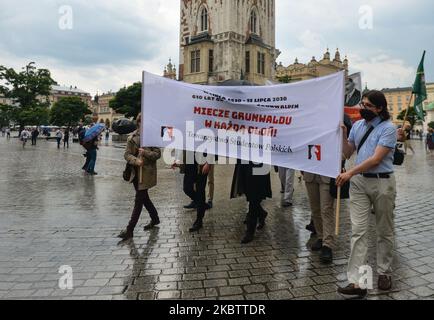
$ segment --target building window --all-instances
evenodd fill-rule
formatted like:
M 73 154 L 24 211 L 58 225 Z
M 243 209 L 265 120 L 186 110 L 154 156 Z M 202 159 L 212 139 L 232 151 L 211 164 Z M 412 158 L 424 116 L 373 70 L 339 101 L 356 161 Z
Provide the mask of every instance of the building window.
M 250 29 L 251 33 L 259 34 L 258 33 L 258 21 L 257 14 L 255 10 L 252 10 L 250 18 Z
M 208 29 L 208 12 L 206 8 L 203 8 L 201 12 L 201 31 L 207 31 Z
M 212 73 L 214 69 L 213 70 L 214 60 L 214 54 L 213 50 L 209 50 L 209 72 Z
M 250 51 L 246 51 L 246 58 L 245 63 L 246 63 L 245 67 L 246 73 L 250 73 Z
M 260 74 L 265 75 L 265 53 L 259 53 L 258 51 L 257 57 L 258 59 L 257 64 L 257 73 Z
M 195 50 L 191 52 L 191 73 L 196 73 L 200 72 L 200 50 Z

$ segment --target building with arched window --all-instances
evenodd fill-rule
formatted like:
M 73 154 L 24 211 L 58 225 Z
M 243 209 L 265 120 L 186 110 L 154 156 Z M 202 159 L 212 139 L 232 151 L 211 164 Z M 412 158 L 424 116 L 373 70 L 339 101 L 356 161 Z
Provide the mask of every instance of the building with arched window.
M 213 84 L 232 79 L 236 80 L 243 79 L 259 85 L 265 84 L 266 80 L 274 78 L 275 62 L 280 52 L 275 48 L 275 0 L 228 0 L 222 1 L 200 0 L 181 0 L 180 56 L 179 79 L 189 83 L 206 84 Z
M 206 7 L 204 6 L 203 6 L 200 11 L 201 12 L 200 19 L 200 30 L 201 32 L 205 32 L 208 31 L 208 11 Z

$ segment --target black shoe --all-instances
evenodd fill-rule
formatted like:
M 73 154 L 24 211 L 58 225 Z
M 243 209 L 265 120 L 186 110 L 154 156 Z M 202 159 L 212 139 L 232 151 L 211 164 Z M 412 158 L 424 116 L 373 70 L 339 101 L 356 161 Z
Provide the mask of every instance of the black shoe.
M 322 239 L 318 239 L 311 247 L 311 250 L 314 251 L 320 251 L 323 247 L 323 243 Z
M 96 172 L 86 172 L 90 175 L 98 175 L 98 173 Z
M 154 228 L 156 226 L 160 224 L 160 220 L 155 220 L 157 221 L 152 221 L 144 227 L 144 231 L 150 230 Z
M 121 232 L 117 237 L 122 239 L 123 240 L 128 240 L 132 238 L 133 238 L 133 232 L 131 231 L 129 231 L 126 229 L 122 231 Z
M 339 287 L 337 291 L 341 294 L 345 296 L 347 298 L 363 298 L 367 296 L 367 291 L 366 289 L 356 288 L 354 284 L 349 284 L 347 287 L 343 288 Z
M 192 232 L 190 233 L 196 232 L 203 228 L 203 224 L 200 222 L 195 222 L 191 228 L 190 227 L 189 232 Z
M 284 202 L 282 202 L 282 206 L 285 207 L 285 208 L 290 207 L 293 205 L 292 202 L 286 201 Z
M 309 225 L 306 226 L 306 230 L 310 231 L 314 236 L 316 233 L 316 231 L 313 221 L 311 221 Z
M 250 233 L 246 233 L 244 237 L 241 242 L 241 244 L 247 244 L 253 241 L 254 237 L 254 235 Z
M 387 291 L 391 290 L 392 286 L 392 277 L 390 276 L 384 275 L 380 275 L 378 279 L 378 289 L 383 291 Z
M 333 261 L 333 256 L 332 249 L 326 246 L 321 247 L 320 258 L 321 263 L 326 264 L 331 264 Z
M 193 201 L 188 205 L 184 206 L 185 209 L 196 209 L 197 207 L 196 203 Z

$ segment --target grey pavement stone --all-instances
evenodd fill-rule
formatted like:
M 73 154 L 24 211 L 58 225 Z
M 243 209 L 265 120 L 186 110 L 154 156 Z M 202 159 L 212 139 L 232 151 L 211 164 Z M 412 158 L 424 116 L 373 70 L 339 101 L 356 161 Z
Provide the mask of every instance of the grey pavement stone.
M 109 279 L 91 279 L 86 281 L 83 286 L 88 287 L 102 287 L 106 285 L 109 281 Z
M 137 295 L 137 299 L 140 300 L 154 300 L 156 296 L 156 293 L 154 292 L 143 292 L 145 293 L 140 293 Z
M 291 294 L 289 290 L 280 290 L 278 291 L 273 291 L 268 293 L 268 298 L 269 296 L 270 300 L 289 300 L 293 298 L 294 296 Z
M 214 208 L 207 214 L 204 228 L 198 235 L 191 235 L 187 231 L 195 217 L 181 207 L 188 201 L 182 191 L 182 176 L 168 168 L 160 160 L 158 185 L 150 191 L 150 196 L 160 213 L 162 224 L 151 232 L 143 232 L 143 225 L 149 220 L 145 215 L 140 221 L 133 241 L 121 244 L 115 237 L 128 221 L 134 197 L 133 188 L 122 181 L 121 173 L 125 164 L 122 147 L 102 146 L 98 152 L 97 170 L 100 174 L 96 177 L 84 177 L 81 171 L 83 161 L 81 145 L 73 144 L 69 150 L 58 150 L 53 143 L 38 140 L 38 146 L 22 149 L 15 140 L 8 142 L 0 137 L 0 299 L 7 299 L 134 299 L 276 299 L 340 299 L 335 292 L 336 285 L 346 282 L 346 267 L 349 251 L 350 225 L 347 200 L 342 202 L 342 232 L 338 240 L 334 263 L 329 266 L 320 265 L 319 256 L 306 249 L 311 235 L 303 228 L 310 220 L 310 212 L 304 184 L 295 183 L 294 206 L 289 210 L 281 210 L 278 197 L 262 202 L 269 214 L 266 229 L 256 234 L 253 242 L 245 247 L 239 243 L 245 228 L 242 222 L 247 205 L 244 199 L 229 200 L 227 196 L 234 167 L 217 166 Z M 432 190 L 433 158 L 425 155 L 421 143 L 413 141 L 417 154 L 407 158 L 403 166 L 395 167 L 398 190 L 395 224 L 396 238 L 396 257 L 394 265 L 394 292 L 382 295 L 371 294 L 367 299 L 432 299 L 434 287 L 434 201 L 429 193 L 415 193 L 414 190 Z M 58 267 L 69 264 L 73 269 L 74 290 L 58 290 L 59 276 Z M 280 182 L 274 172 L 271 176 L 273 193 L 279 195 Z M 375 261 L 375 251 L 370 249 L 370 262 Z M 20 162 L 18 171 L 12 159 Z M 24 184 L 28 192 L 21 192 Z
M 81 296 L 90 295 L 94 295 L 98 293 L 98 291 L 102 288 L 96 287 L 80 287 L 82 288 L 77 288 L 73 291 L 73 295 Z
M 421 287 L 417 287 L 413 289 L 409 290 L 413 293 L 420 297 L 433 297 L 434 299 L 434 290 L 428 287 L 422 286 Z
M 227 280 L 225 279 L 217 279 L 213 280 L 205 280 L 204 282 L 204 286 L 205 288 L 216 287 L 222 287 L 227 286 Z
M 239 286 L 231 286 L 229 287 L 220 287 L 219 290 L 221 296 L 235 295 L 242 294 L 243 292 L 242 288 Z
M 294 288 L 290 290 L 293 295 L 298 298 L 299 297 L 309 296 L 313 296 L 316 294 L 315 290 L 314 290 L 310 287 L 302 287 L 298 288 Z
M 258 301 L 270 300 L 270 299 L 266 293 L 252 293 L 254 294 L 249 294 L 245 295 L 245 299 L 248 300 L 260 300 Z
M 217 288 L 208 288 L 204 291 L 206 292 L 206 297 L 218 297 L 218 293 Z
M 234 296 L 222 296 L 217 299 L 220 300 L 231 300 L 238 301 L 245 300 L 244 296 L 242 295 L 236 295 Z
M 182 290 L 182 296 L 181 294 L 182 299 L 195 299 L 202 298 L 206 297 L 204 289 L 196 289 L 194 290 Z
M 158 291 L 163 291 L 168 290 L 170 291 L 179 289 L 178 288 L 178 283 L 176 282 L 160 282 L 155 284 L 155 290 Z M 180 287 L 183 287 L 181 285 L 184 283 L 180 283 Z M 183 288 L 179 288 L 181 289 Z
M 178 285 L 180 290 L 195 289 L 204 288 L 204 283 L 203 285 L 202 281 L 181 281 L 183 282 L 179 282 Z
M 158 300 L 169 300 L 180 299 L 181 295 L 181 292 L 179 291 L 160 291 L 162 292 L 158 292 Z
M 245 278 L 237 278 L 229 279 L 229 285 L 234 286 L 243 285 L 247 285 L 251 284 L 251 282 L 248 277 L 243 277 Z
M 265 292 L 266 290 L 265 286 L 260 284 L 255 284 L 257 285 L 251 285 L 243 286 L 244 291 L 246 291 L 248 293 L 258 293 Z

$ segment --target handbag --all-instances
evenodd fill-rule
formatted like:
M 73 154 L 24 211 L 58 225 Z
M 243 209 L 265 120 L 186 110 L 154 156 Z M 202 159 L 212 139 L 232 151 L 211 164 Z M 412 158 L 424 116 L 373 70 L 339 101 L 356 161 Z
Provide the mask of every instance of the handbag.
M 123 172 L 123 178 L 126 182 L 130 182 L 131 177 L 132 173 L 132 172 L 134 169 L 132 165 L 128 163 L 127 163 L 125 168 Z
M 398 143 L 395 148 L 394 157 L 393 165 L 394 164 L 399 166 L 403 164 L 405 156 L 405 152 L 400 149 L 399 148 Z

